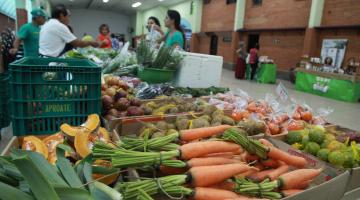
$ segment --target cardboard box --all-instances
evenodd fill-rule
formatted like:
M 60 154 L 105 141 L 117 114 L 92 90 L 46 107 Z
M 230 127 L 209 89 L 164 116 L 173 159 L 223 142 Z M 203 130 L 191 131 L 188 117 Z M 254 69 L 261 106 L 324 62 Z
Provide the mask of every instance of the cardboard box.
M 321 200 L 340 200 L 343 196 L 346 191 L 348 181 L 350 175 L 349 171 L 335 168 L 322 161 L 319 160 L 315 157 L 302 152 L 293 148 L 289 145 L 281 141 L 269 138 L 268 138 L 274 145 L 282 150 L 294 155 L 300 156 L 306 159 L 308 162 L 307 168 L 323 168 L 323 172 L 314 180 L 310 188 L 301 193 L 291 197 L 285 198 L 283 199 L 290 200 L 304 200 L 308 199 Z

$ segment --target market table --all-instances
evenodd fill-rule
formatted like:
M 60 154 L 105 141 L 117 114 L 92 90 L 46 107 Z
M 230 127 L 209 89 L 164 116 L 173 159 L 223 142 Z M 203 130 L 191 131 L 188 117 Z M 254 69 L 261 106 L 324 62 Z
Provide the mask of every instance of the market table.
M 260 83 L 276 83 L 276 71 L 277 69 L 276 64 L 270 63 L 260 63 L 259 66 L 255 75 L 255 79 Z M 246 79 L 249 80 L 250 78 L 251 72 L 251 68 L 250 64 L 247 64 L 246 71 Z
M 298 68 L 296 74 L 296 90 L 298 90 L 314 94 L 325 97 L 343 101 L 351 102 L 355 102 L 359 101 L 360 97 L 360 79 L 359 77 L 347 75 L 330 73 L 324 72 L 320 72 L 311 70 L 307 70 L 303 68 Z

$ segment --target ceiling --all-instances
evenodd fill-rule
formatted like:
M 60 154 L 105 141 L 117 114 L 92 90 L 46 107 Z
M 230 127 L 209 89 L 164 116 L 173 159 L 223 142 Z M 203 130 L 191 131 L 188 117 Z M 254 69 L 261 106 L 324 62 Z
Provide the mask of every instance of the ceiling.
M 175 4 L 182 2 L 187 0 L 165 0 L 161 1 L 157 0 L 109 0 L 109 2 L 103 4 L 103 0 L 50 0 L 50 1 L 52 5 L 53 6 L 57 4 L 63 4 L 69 8 L 70 9 L 74 8 L 91 9 L 95 9 L 106 10 L 110 11 L 119 12 L 123 14 L 130 15 L 136 13 L 137 10 L 144 10 L 152 8 L 160 5 L 167 6 Z M 136 2 L 140 2 L 143 4 L 142 5 L 136 8 L 132 8 L 131 5 Z

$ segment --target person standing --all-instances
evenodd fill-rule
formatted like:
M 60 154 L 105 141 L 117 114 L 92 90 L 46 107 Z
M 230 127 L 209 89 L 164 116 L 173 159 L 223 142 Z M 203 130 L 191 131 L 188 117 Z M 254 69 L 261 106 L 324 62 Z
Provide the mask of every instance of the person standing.
M 237 62 L 235 70 L 235 78 L 240 79 L 244 79 L 246 67 L 246 57 L 247 55 L 244 50 L 242 42 L 240 45 L 239 43 L 239 48 L 236 52 L 237 56 Z
M 18 51 L 21 43 L 23 43 L 24 55 L 26 57 L 32 56 L 33 57 L 38 57 L 39 53 L 39 42 L 40 26 L 41 26 L 45 23 L 47 15 L 46 14 L 42 9 L 35 9 L 31 12 L 32 18 L 32 22 L 26 24 L 22 26 L 21 27 L 17 34 L 17 37 L 13 45 L 14 47 L 10 50 L 10 54 L 15 55 Z
M 255 44 L 254 48 L 251 48 L 250 51 L 249 63 L 251 66 L 251 80 L 255 80 L 254 79 L 256 72 L 256 71 L 258 67 L 258 55 L 259 45 L 257 44 Z
M 161 25 L 159 20 L 155 17 L 152 16 L 148 18 L 147 26 L 148 32 L 148 34 L 146 36 L 146 40 L 149 41 L 151 47 L 154 48 L 158 48 L 159 44 L 159 40 L 160 42 L 162 38 L 162 34 L 158 31 L 154 29 L 154 27 L 155 25 L 160 28 L 161 28 Z
M 167 15 L 164 22 L 165 22 L 165 26 L 168 28 L 168 32 L 166 34 L 162 31 L 160 27 L 156 25 L 154 25 L 154 29 L 161 33 L 162 37 L 163 36 L 162 40 L 165 41 L 165 44 L 172 47 L 184 49 L 185 43 L 185 36 L 183 30 L 180 25 L 181 20 L 181 16 L 178 11 L 172 10 L 167 10 Z
M 65 47 L 68 42 L 75 48 L 80 47 L 85 47 L 90 46 L 97 47 L 101 44 L 95 41 L 83 41 L 76 38 L 71 32 L 68 27 L 70 20 L 70 11 L 63 5 L 57 5 L 53 10 L 52 14 L 52 18 L 46 23 L 45 23 L 40 32 L 40 41 L 39 43 L 40 47 L 39 52 L 41 57 L 59 57 L 65 53 Z
M 99 33 L 100 33 L 97 38 L 97 40 L 100 44 L 101 42 L 100 48 L 105 48 L 109 49 L 112 48 L 112 44 L 110 36 L 110 29 L 108 25 L 106 24 L 102 24 L 99 28 Z

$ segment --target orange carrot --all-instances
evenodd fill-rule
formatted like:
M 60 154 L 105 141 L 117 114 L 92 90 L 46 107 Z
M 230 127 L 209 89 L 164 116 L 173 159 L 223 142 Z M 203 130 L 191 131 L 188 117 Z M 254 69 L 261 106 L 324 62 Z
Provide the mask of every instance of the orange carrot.
M 241 158 L 239 159 L 243 160 L 247 162 L 251 162 L 257 160 L 259 160 L 259 157 L 256 155 L 248 153 L 250 152 L 244 151 L 240 156 Z
M 199 157 L 204 158 L 215 157 L 219 157 L 231 159 L 235 159 L 234 154 L 233 152 L 223 152 L 221 153 L 214 153 L 201 156 Z
M 241 161 L 233 159 L 231 159 L 220 157 L 210 157 L 208 158 L 193 158 L 188 161 L 187 162 L 187 166 L 191 167 L 204 166 L 218 165 L 229 164 L 236 163 L 240 163 Z
M 288 153 L 281 150 L 277 148 L 272 145 L 271 146 L 269 145 L 267 140 L 261 139 L 263 140 L 259 140 L 261 143 L 265 145 L 269 148 L 268 157 L 273 159 L 282 161 L 289 165 L 294 166 L 300 168 L 304 168 L 307 163 L 307 162 L 304 158 L 288 154 Z
M 308 188 L 310 184 L 313 180 L 307 180 L 309 181 L 305 181 L 303 182 L 298 184 L 296 188 L 292 188 L 295 189 L 303 189 Z
M 245 196 L 241 195 L 237 195 L 239 196 L 235 198 L 228 198 L 223 200 L 266 200 L 268 199 L 263 199 L 252 197 Z
M 254 166 L 256 168 L 260 171 L 264 169 L 265 167 L 260 163 L 255 163 Z
M 206 138 L 223 133 L 226 130 L 232 126 L 228 125 L 218 125 L 220 126 L 209 127 L 199 128 L 186 130 L 182 130 L 180 133 L 180 140 L 185 141 L 192 141 L 194 140 Z
M 288 172 L 290 167 L 287 165 L 281 165 L 281 166 L 275 169 L 271 172 L 267 174 L 267 177 L 271 179 L 271 180 L 275 180 L 281 175 L 287 172 Z
M 283 197 L 287 197 L 292 196 L 304 191 L 305 190 L 297 189 L 291 189 L 287 190 L 282 190 L 281 192 L 283 196 Z
M 206 166 L 194 167 L 189 170 L 189 175 L 191 179 L 191 182 L 193 186 L 200 187 L 208 186 L 223 182 L 227 179 L 251 169 L 251 167 L 245 164 L 237 163 L 235 164 L 218 165 L 214 166 Z
M 234 182 L 230 182 L 227 181 L 217 184 L 209 186 L 209 187 L 219 189 L 231 191 L 234 191 L 236 187 L 236 184 Z
M 239 149 L 239 145 L 233 143 L 221 141 L 205 141 L 201 142 L 194 142 L 183 145 L 180 148 L 181 153 L 181 157 L 183 160 L 187 160 L 192 158 L 196 158 L 205 155 L 213 153 L 230 152 L 236 151 Z
M 274 147 L 274 145 L 269 141 L 265 139 L 259 139 L 258 141 L 265 145 L 266 146 L 270 147 Z
M 260 182 L 266 179 L 269 173 L 273 172 L 276 169 L 270 169 L 266 170 L 260 171 L 249 176 L 249 178 L 257 182 Z
M 277 160 L 271 159 L 269 158 L 265 160 L 261 160 L 261 164 L 266 167 L 275 168 L 277 168 L 280 164 Z
M 298 188 L 302 184 L 307 181 L 311 180 L 318 176 L 321 173 L 322 169 L 299 169 L 284 174 L 279 177 L 278 179 L 280 182 L 281 188 L 284 189 L 294 189 Z
M 238 195 L 235 193 L 230 191 L 212 188 L 196 187 L 195 190 L 193 198 L 195 200 L 219 200 L 231 198 L 236 198 Z
M 247 171 L 240 174 L 235 175 L 234 177 L 237 178 L 244 178 L 252 175 L 258 172 L 260 170 L 256 168 L 253 168 L 248 170 Z

